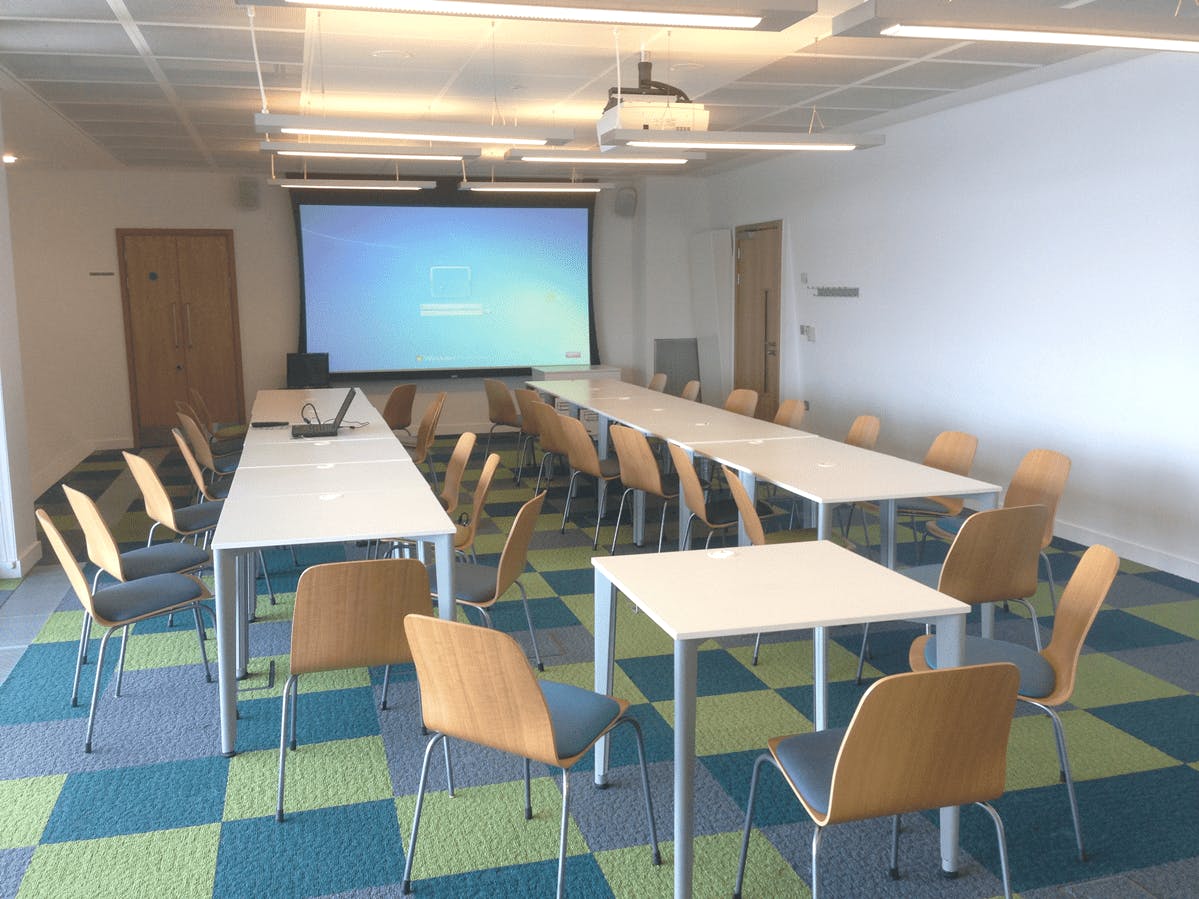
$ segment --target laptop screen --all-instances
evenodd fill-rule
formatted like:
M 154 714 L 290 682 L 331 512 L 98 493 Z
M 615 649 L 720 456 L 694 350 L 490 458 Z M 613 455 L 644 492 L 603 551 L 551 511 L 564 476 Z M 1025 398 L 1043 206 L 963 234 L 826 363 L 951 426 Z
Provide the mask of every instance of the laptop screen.
M 355 388 L 350 387 L 333 422 L 334 425 L 339 427 L 352 401 L 355 394 Z

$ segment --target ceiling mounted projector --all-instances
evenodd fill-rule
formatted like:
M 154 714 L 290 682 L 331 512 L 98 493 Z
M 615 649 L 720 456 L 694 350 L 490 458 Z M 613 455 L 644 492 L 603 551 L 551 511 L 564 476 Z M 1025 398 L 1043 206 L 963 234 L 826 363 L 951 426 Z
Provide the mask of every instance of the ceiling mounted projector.
M 597 124 L 597 136 L 616 130 L 683 131 L 708 131 L 709 113 L 702 104 L 693 103 L 680 88 L 651 79 L 652 62 L 644 56 L 638 63 L 638 84 L 634 87 L 614 87 L 609 89 L 609 100 Z

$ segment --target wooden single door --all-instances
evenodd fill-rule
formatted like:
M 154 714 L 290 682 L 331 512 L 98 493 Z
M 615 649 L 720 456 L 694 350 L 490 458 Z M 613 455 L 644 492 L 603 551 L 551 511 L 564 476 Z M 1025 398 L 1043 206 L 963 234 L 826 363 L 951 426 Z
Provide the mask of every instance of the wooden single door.
M 736 228 L 736 270 L 734 340 L 734 387 L 755 389 L 760 396 L 756 414 L 759 418 L 773 418 L 779 403 L 779 360 L 781 269 L 781 222 L 773 222 Z
M 135 443 L 140 446 L 169 444 L 169 429 L 177 425 L 175 401 L 189 401 L 188 390 L 192 387 L 201 392 L 217 420 L 242 420 L 244 408 L 232 236 L 231 231 L 160 231 L 118 230 L 117 235 L 125 319 Z

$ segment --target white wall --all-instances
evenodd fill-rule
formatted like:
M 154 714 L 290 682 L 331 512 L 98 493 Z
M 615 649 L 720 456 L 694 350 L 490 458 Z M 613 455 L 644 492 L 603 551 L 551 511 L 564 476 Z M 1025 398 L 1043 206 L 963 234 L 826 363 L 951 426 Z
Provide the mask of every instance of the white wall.
M 1073 457 L 1073 470 L 1058 516 L 1057 534 L 1084 542 L 1106 541 L 1124 555 L 1193 578 L 1199 577 L 1199 422 L 1192 395 L 1199 383 L 1199 257 L 1193 247 L 1199 187 L 1194 148 L 1199 140 L 1199 60 L 1178 55 L 1143 58 L 945 112 L 889 129 L 885 147 L 854 154 L 780 159 L 710 179 L 712 228 L 780 218 L 785 221 L 784 322 L 815 324 L 814 344 L 785 333 L 784 393 L 811 399 L 809 422 L 817 432 L 842 437 L 854 414 L 873 411 L 883 419 L 880 449 L 919 459 L 936 432 L 953 427 L 980 435 L 975 475 L 1005 484 L 1023 453 L 1033 447 L 1057 448 Z M 861 300 L 817 299 L 797 283 L 802 271 L 816 284 L 860 286 Z

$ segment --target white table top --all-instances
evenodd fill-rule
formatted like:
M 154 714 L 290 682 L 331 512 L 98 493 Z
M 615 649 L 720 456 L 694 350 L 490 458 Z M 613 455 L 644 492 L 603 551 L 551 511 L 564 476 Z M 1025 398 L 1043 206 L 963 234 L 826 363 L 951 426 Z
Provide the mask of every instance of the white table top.
M 374 490 L 389 490 L 416 489 L 417 482 L 411 476 L 414 465 L 409 458 L 402 460 L 349 462 L 259 467 L 240 469 L 228 494 L 237 502 L 244 497 L 251 501 L 254 497 L 341 492 L 368 492 Z M 417 473 L 421 485 L 428 491 L 424 478 Z
M 760 479 L 772 482 L 789 491 L 819 503 L 838 503 L 932 496 L 972 496 L 998 493 L 1000 486 L 954 474 L 896 457 L 820 437 L 808 439 L 726 442 L 697 442 L 690 445 L 695 451 L 739 470 L 752 472 Z
M 348 440 L 343 437 L 315 439 L 288 439 L 284 442 L 252 442 L 248 438 L 243 448 L 238 470 L 266 467 L 314 465 L 332 463 L 360 463 L 394 461 L 411 461 L 408 452 L 389 432 L 388 436 L 375 439 Z
M 349 387 L 296 390 L 265 390 L 258 393 L 252 408 L 250 421 L 285 421 L 290 424 L 303 423 L 305 412 L 312 420 L 314 407 L 321 422 L 334 419 Z M 345 416 L 338 436 L 338 440 L 377 439 L 393 436 L 378 411 L 361 390 L 357 390 Z M 290 428 L 251 428 L 247 432 L 247 445 L 292 442 Z M 305 409 L 305 403 L 311 403 L 312 407 Z
M 969 606 L 825 540 L 719 550 L 705 550 L 592 558 L 593 565 L 676 641 L 901 619 L 919 619 L 950 614 L 967 614 Z

